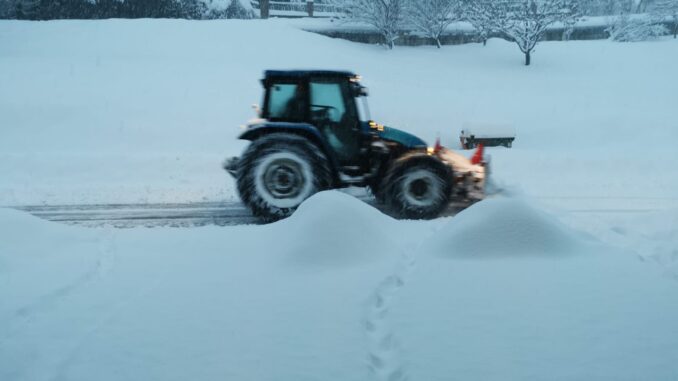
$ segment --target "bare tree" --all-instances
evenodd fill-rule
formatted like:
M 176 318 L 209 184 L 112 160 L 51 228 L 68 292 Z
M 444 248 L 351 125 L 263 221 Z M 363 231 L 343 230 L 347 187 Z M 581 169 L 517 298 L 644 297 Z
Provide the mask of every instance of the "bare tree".
M 499 30 L 516 43 L 521 51 L 525 56 L 525 66 L 530 65 L 531 61 L 531 54 L 536 46 L 543 36 L 548 27 L 557 22 L 563 22 L 577 16 L 576 3 L 571 0 L 498 0 L 496 5 L 505 7 L 506 21 L 499 25 Z
M 460 0 L 409 0 L 407 4 L 407 20 L 415 30 L 420 32 L 434 40 L 438 48 L 441 48 L 440 38 L 451 23 L 461 20 L 461 4 Z
M 575 15 L 571 16 L 573 17 L 568 17 L 563 20 L 562 22 L 564 29 L 563 28 L 562 40 L 565 41 L 569 41 L 575 29 L 575 24 L 581 19 Z
M 656 4 L 657 0 L 634 0 L 635 2 L 635 13 L 644 13 L 648 11 L 648 9 L 652 8 L 655 2 Z
M 462 0 L 463 14 L 463 19 L 468 22 L 473 26 L 481 41 L 485 46 L 491 34 L 501 31 L 506 25 L 508 21 L 507 5 L 501 1 L 489 0 Z
M 405 10 L 406 0 L 332 0 L 329 2 L 336 6 L 340 14 L 340 17 L 351 21 L 363 23 L 370 25 L 377 29 L 382 36 L 386 46 L 393 50 L 395 42 L 402 32 L 405 16 Z

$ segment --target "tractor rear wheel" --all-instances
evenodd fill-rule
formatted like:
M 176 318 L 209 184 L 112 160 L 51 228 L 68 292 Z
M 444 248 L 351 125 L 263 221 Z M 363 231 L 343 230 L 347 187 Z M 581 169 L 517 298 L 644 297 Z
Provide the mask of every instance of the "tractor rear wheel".
M 284 133 L 271 133 L 252 142 L 243 155 L 239 164 L 237 185 L 239 194 L 243 202 L 252 210 L 253 214 L 269 221 L 274 221 L 290 216 L 302 202 L 315 193 L 330 188 L 332 183 L 331 171 L 326 157 L 319 147 L 301 136 Z
M 383 194 L 387 207 L 396 217 L 408 219 L 430 219 L 438 217 L 448 206 L 452 191 L 453 178 L 451 169 L 440 162 L 426 155 L 414 155 L 401 158 L 393 162 L 382 183 Z

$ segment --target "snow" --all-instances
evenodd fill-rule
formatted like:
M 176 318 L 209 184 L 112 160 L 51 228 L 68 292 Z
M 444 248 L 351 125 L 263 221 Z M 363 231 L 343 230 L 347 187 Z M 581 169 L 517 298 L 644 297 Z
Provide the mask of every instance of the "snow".
M 676 370 L 677 283 L 660 275 L 658 268 L 565 228 L 552 217 L 514 199 L 500 199 L 475 205 L 454 218 L 420 223 L 396 221 L 351 196 L 335 191 L 321 193 L 308 200 L 292 218 L 271 225 L 224 228 L 103 230 L 57 225 L 7 209 L 0 210 L 3 238 L 0 242 L 2 270 L 0 321 L 0 376 L 3 380 L 170 379 L 312 380 L 321 377 L 346 380 L 382 379 L 398 370 L 412 379 L 443 380 L 454 374 L 461 378 L 503 379 L 510 378 L 630 380 L 640 377 L 669 380 Z M 504 250 L 500 252 L 488 240 L 503 240 Z
M 648 268 L 640 268 L 635 258 L 599 246 L 564 256 L 545 253 L 526 257 L 520 252 L 490 258 L 486 257 L 431 256 L 419 261 L 415 274 L 403 289 L 394 312 L 394 325 L 399 327 L 400 339 L 406 344 L 408 365 L 412 379 L 443 380 L 454 374 L 466 379 L 503 380 L 507 379 L 600 380 L 671 379 L 676 375 L 675 325 L 676 306 L 670 295 L 675 292 L 675 282 L 662 281 Z
M 315 195 L 306 206 L 318 208 L 302 210 L 293 218 L 271 226 L 174 230 L 156 229 L 113 231 L 56 226 L 4 209 L 0 218 L 6 226 L 0 245 L 1 261 L 13 260 L 17 252 L 36 240 L 26 232 L 52 225 L 54 233 L 30 251 L 61 260 L 77 253 L 84 262 L 82 266 L 62 266 L 40 277 L 41 292 L 22 296 L 22 289 L 36 280 L 25 276 L 37 271 L 50 269 L 50 264 L 37 257 L 11 270 L 22 283 L 5 283 L 2 288 L 0 375 L 2 379 L 42 379 L 48 376 L 67 379 L 120 379 L 184 379 L 188 378 L 262 380 L 289 379 L 311 380 L 323 375 L 360 381 L 364 375 L 362 344 L 364 340 L 359 312 L 368 293 L 390 269 L 390 254 L 375 252 L 374 234 L 393 221 L 360 201 L 340 193 Z M 357 212 L 338 219 L 354 244 L 317 247 L 310 252 L 311 237 L 328 237 L 335 233 L 338 225 L 329 219 L 338 209 Z M 372 225 L 373 230 L 355 230 Z
M 498 198 L 500 199 L 490 199 L 460 213 L 445 225 L 436 240 L 425 247 L 443 256 L 451 256 L 455 258 L 479 258 L 524 255 L 555 256 L 580 251 L 576 237 L 568 228 L 550 216 L 529 206 L 528 202 L 524 200 Z
M 507 125 L 503 125 L 500 123 L 474 123 L 465 123 L 459 136 L 467 137 L 474 136 L 477 138 L 516 137 L 516 134 L 514 126 Z
M 368 207 L 354 197 L 340 192 L 320 192 L 308 200 L 288 219 L 280 223 L 282 229 L 289 231 L 312 233 L 312 239 L 301 239 L 297 236 L 291 236 L 289 244 L 290 251 L 295 253 L 295 259 L 307 263 L 330 264 L 353 264 L 359 266 L 366 261 L 373 261 L 399 251 L 397 243 L 392 237 L 389 228 L 395 221 L 374 208 Z M 363 239 L 354 239 L 358 237 L 366 237 Z
M 491 148 L 493 181 L 503 192 L 452 217 L 422 222 L 394 220 L 363 202 L 340 192 L 323 192 L 307 200 L 291 218 L 271 225 L 177 229 L 89 229 L 46 222 L 12 209 L 0 209 L 0 380 L 90 379 L 384 380 L 401 374 L 412 380 L 493 379 L 605 380 L 672 379 L 677 374 L 678 180 L 674 166 L 678 158 L 678 109 L 675 105 L 677 42 L 669 38 L 634 44 L 593 41 L 541 42 L 528 69 L 515 45 L 494 39 L 482 45 L 386 49 L 332 39 L 299 30 L 303 20 L 236 21 L 108 20 L 104 21 L 0 22 L 0 205 L 76 203 L 235 201 L 234 183 L 220 167 L 223 157 L 239 154 L 246 144 L 235 139 L 261 94 L 258 80 L 265 68 L 305 68 L 348 69 L 361 74 L 371 91 L 371 114 L 380 122 L 455 147 L 463 126 L 489 122 L 513 126 L 517 136 L 513 149 Z

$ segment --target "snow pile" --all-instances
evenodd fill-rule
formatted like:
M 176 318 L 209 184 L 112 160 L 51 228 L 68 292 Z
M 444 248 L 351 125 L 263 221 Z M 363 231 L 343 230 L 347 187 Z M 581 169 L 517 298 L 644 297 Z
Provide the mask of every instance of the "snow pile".
M 307 264 L 328 265 L 357 265 L 387 255 L 393 255 L 400 252 L 395 240 L 390 238 L 388 231 L 396 221 L 375 208 L 352 196 L 338 191 L 329 191 L 319 193 L 306 200 L 289 219 L 278 222 L 275 227 L 276 231 L 286 233 L 281 235 L 283 240 L 288 243 L 289 257 Z
M 569 254 L 575 251 L 580 244 L 577 236 L 553 217 L 535 209 L 522 200 L 510 198 L 497 198 L 483 201 L 461 212 L 447 223 L 427 245 L 427 249 L 446 257 L 465 258 L 492 257 L 509 257 L 531 255 L 550 255 Z

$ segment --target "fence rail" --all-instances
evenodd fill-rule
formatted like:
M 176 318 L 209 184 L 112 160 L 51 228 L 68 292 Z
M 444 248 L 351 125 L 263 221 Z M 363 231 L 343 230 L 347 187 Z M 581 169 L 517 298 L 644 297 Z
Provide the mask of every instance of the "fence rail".
M 284 17 L 331 17 L 337 13 L 337 7 L 325 1 L 319 0 L 311 1 L 303 0 L 291 1 L 251 0 L 251 5 L 255 10 L 259 10 L 262 18 L 268 18 L 269 16 Z

